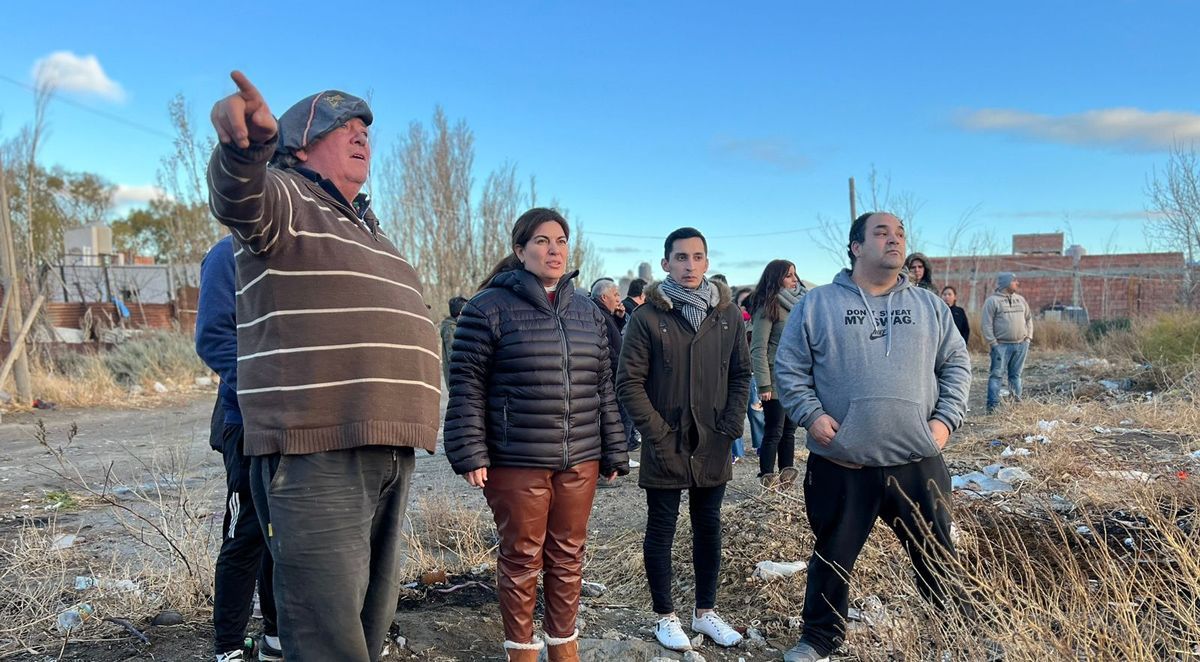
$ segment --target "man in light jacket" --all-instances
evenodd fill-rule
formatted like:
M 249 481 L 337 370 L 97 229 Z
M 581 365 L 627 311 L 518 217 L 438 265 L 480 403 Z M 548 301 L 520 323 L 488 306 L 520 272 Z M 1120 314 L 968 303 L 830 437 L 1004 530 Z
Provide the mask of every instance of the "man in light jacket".
M 990 368 L 987 395 L 987 412 L 991 414 L 1000 403 L 1000 392 L 1006 373 L 1013 397 L 1020 398 L 1022 394 L 1021 374 L 1033 333 L 1032 317 L 1027 301 L 1019 292 L 1020 283 L 1013 273 L 1002 273 L 998 275 L 996 291 L 985 301 L 982 316 L 983 335 L 990 348 Z

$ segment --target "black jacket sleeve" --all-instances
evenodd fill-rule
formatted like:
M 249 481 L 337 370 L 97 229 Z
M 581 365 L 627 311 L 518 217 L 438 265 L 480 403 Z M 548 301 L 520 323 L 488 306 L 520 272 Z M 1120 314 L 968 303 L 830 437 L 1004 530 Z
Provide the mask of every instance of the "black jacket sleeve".
M 495 343 L 495 335 L 488 319 L 471 301 L 462 310 L 454 336 L 450 361 L 449 395 L 444 428 L 444 445 L 447 457 L 456 473 L 461 475 L 480 468 L 490 466 L 486 437 L 487 431 L 487 390 Z

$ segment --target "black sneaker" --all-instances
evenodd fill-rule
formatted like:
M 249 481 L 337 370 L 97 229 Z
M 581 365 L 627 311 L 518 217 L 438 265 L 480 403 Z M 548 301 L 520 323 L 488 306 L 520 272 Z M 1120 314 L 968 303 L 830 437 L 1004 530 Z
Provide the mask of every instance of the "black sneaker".
M 270 645 L 265 635 L 259 638 L 258 647 L 258 660 L 265 662 L 282 662 L 284 659 L 282 649 Z

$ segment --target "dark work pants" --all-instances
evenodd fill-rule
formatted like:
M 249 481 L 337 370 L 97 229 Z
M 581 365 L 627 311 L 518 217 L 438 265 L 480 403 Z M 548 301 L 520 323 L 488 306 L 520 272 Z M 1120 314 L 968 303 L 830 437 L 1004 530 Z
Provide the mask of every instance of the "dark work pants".
M 396 610 L 403 553 L 401 534 L 415 462 L 412 448 L 368 446 L 350 449 L 299 455 L 255 456 L 252 468 L 256 485 L 255 499 L 266 503 L 260 514 L 265 520 L 275 564 L 275 590 L 282 650 L 288 662 L 320 661 L 373 662 L 379 659 Z
M 655 614 L 668 614 L 674 611 L 671 589 L 673 578 L 671 558 L 682 490 L 646 489 L 648 509 L 646 529 L 643 547 L 644 562 Z M 715 607 L 718 578 L 721 558 L 721 525 L 720 510 L 725 492 L 725 485 L 706 488 L 690 487 L 688 504 L 693 538 L 693 561 L 696 583 L 695 605 L 697 609 L 711 609 Z
M 849 590 L 849 576 L 877 518 L 881 518 L 895 533 L 909 554 L 915 570 L 918 587 L 924 597 L 941 605 L 947 597 L 946 573 L 949 569 L 943 562 L 955 554 L 951 540 L 950 479 L 941 455 L 891 467 L 846 468 L 810 453 L 804 484 L 806 512 L 816 539 L 814 552 L 810 561 L 803 613 L 804 624 L 802 638 L 824 655 L 835 650 L 844 642 Z
M 778 399 L 774 398 L 762 402 L 765 420 L 763 439 L 759 454 L 760 469 L 759 477 L 794 465 L 796 424 L 789 420 L 782 404 Z
M 221 548 L 215 565 L 213 621 L 215 651 L 219 654 L 242 648 L 251 611 L 256 582 L 259 588 L 264 634 L 277 636 L 276 612 L 272 587 L 272 559 L 256 514 L 249 481 L 250 458 L 243 455 L 243 426 L 220 422 L 220 436 L 226 472 L 227 491 Z

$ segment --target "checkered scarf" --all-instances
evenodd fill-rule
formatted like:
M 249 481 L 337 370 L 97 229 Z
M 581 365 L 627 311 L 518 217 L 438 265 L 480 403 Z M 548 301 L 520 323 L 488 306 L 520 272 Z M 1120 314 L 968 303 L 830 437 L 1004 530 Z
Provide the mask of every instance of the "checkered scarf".
M 712 304 L 713 287 L 708 279 L 704 278 L 700 286 L 695 289 L 684 288 L 669 275 L 661 284 L 661 290 L 680 311 L 692 327 L 694 331 L 698 331 Z

